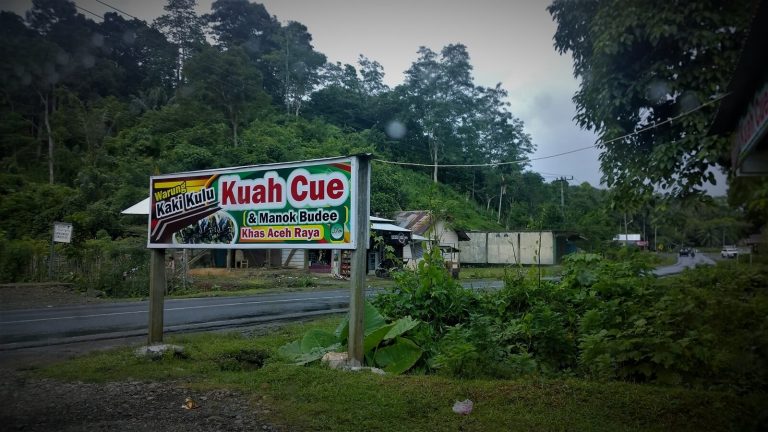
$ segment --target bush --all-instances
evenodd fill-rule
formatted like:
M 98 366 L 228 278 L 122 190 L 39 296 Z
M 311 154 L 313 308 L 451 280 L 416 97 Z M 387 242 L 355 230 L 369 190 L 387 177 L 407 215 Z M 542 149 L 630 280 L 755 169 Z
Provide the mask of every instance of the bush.
M 100 290 L 110 297 L 138 297 L 149 296 L 149 251 L 146 247 L 144 239 L 134 238 L 115 240 L 103 237 L 95 240 L 87 240 L 78 248 L 69 250 L 69 257 L 74 263 L 70 277 L 80 290 Z
M 619 252 L 618 262 L 590 254 L 574 254 L 565 259 L 562 281 L 558 283 L 540 282 L 516 272 L 506 272 L 503 289 L 479 294 L 463 289 L 443 273 L 436 256 L 430 256 L 417 271 L 396 276 L 397 287 L 375 299 L 383 313 L 394 319 L 409 315 L 426 322 L 429 330 L 413 337 L 426 351 L 427 369 L 459 377 L 511 377 L 529 373 L 566 376 L 577 375 L 599 379 L 611 379 L 705 388 L 722 388 L 745 392 L 768 390 L 768 267 L 730 263 L 698 268 L 674 278 L 657 279 L 649 273 L 651 258 L 649 254 Z
M 455 280 L 451 276 L 445 268 L 443 258 L 438 248 L 433 248 L 418 265 L 418 269 L 414 271 L 408 270 L 393 273 L 396 287 L 376 297 L 374 303 L 384 315 L 391 317 L 401 317 L 408 316 L 427 322 L 431 327 L 435 335 L 440 336 L 451 326 L 467 321 L 470 315 L 478 306 L 477 296 L 472 291 L 465 289 Z
M 4 283 L 13 282 L 27 282 L 40 280 L 47 275 L 47 269 L 44 258 L 48 253 L 49 244 L 44 241 L 27 239 L 17 240 L 7 240 L 4 233 L 0 231 L 0 282 Z

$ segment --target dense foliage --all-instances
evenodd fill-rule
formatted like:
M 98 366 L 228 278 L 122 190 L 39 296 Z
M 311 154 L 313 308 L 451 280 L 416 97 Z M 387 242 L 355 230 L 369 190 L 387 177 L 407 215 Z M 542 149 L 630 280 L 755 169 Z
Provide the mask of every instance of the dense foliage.
M 700 190 L 703 183 L 715 181 L 710 167 L 729 167 L 728 143 L 724 138 L 707 136 L 707 130 L 717 105 L 711 103 L 722 94 L 731 78 L 756 2 L 752 0 L 722 2 L 717 0 L 682 1 L 556 0 L 548 8 L 558 26 L 554 39 L 556 48 L 562 53 L 569 53 L 574 59 L 574 74 L 580 81 L 580 87 L 574 97 L 577 108 L 576 120 L 583 127 L 597 132 L 601 138 L 601 164 L 607 186 L 618 189 L 623 199 L 648 197 L 659 187 L 674 195 L 683 195 Z M 645 127 L 663 122 L 660 126 L 643 133 L 631 134 Z M 688 112 L 692 113 L 677 121 L 666 121 Z
M 509 110 L 508 95 L 501 86 L 486 87 L 475 84 L 468 48 L 461 44 L 447 45 L 438 52 L 422 46 L 401 84 L 392 89 L 384 83 L 384 70 L 378 62 L 361 55 L 357 65 L 333 63 L 313 47 L 310 30 L 298 22 L 280 23 L 262 5 L 244 0 L 214 1 L 210 15 L 197 16 L 192 0 L 169 0 L 161 17 L 151 24 L 110 11 L 100 18 L 84 16 L 70 0 L 35 0 L 25 18 L 2 10 L 0 16 L 0 97 L 0 211 L 2 240 L 26 251 L 13 258 L 0 256 L 0 281 L 39 280 L 45 253 L 37 242 L 49 240 L 53 221 L 71 222 L 74 227 L 74 240 L 60 255 L 79 256 L 86 242 L 98 238 L 109 256 L 108 242 L 145 235 L 143 217 L 121 216 L 119 212 L 146 197 L 149 176 L 153 174 L 315 158 L 369 152 L 378 160 L 427 164 L 435 167 L 400 166 L 378 161 L 373 162 L 371 212 L 386 217 L 399 210 L 431 209 L 444 214 L 457 229 L 560 229 L 582 234 L 584 250 L 602 250 L 617 232 L 641 232 L 650 240 L 652 230 L 663 245 L 716 244 L 716 238 L 732 243 L 749 227 L 732 223 L 742 216 L 720 204 L 710 207 L 714 220 L 696 223 L 687 205 L 665 208 L 660 205 L 619 212 L 608 205 L 611 193 L 586 184 L 572 185 L 563 180 L 549 182 L 520 163 L 535 147 L 520 121 Z M 450 163 L 487 164 L 471 168 L 443 168 Z M 201 36 L 208 30 L 214 43 Z M 676 224 L 664 223 L 675 214 Z
M 509 269 L 503 288 L 497 291 L 476 292 L 461 288 L 446 275 L 438 255 L 430 256 L 416 272 L 400 274 L 396 288 L 377 297 L 374 303 L 391 319 L 410 316 L 426 323 L 412 340 L 426 349 L 422 370 L 466 377 L 512 377 L 530 374 L 550 376 L 571 376 L 684 385 L 702 388 L 725 388 L 741 391 L 765 391 L 768 387 L 768 291 L 768 269 L 759 266 L 749 267 L 723 264 L 689 271 L 674 279 L 658 280 L 649 273 L 651 263 L 647 254 L 623 250 L 613 261 L 594 254 L 575 254 L 566 259 L 562 280 L 556 283 L 528 277 L 522 269 Z

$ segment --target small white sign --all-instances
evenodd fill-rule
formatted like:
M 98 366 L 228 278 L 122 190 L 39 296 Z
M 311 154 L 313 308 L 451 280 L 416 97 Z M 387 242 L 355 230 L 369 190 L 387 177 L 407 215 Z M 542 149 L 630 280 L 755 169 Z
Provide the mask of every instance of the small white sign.
M 54 222 L 54 228 L 53 241 L 63 243 L 71 243 L 71 239 L 73 227 L 71 223 L 58 222 Z

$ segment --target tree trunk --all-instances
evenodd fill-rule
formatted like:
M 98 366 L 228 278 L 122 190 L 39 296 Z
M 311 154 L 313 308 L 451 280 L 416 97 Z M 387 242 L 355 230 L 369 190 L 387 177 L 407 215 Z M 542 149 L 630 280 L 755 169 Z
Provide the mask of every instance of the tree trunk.
M 233 133 L 233 143 L 234 147 L 238 147 L 238 117 L 234 112 L 231 116 L 231 122 Z M 230 107 L 230 112 L 232 113 L 233 110 L 234 109 Z
M 438 183 L 438 147 L 436 142 L 433 147 L 434 148 L 433 159 L 434 166 L 433 169 L 433 179 L 434 183 Z
M 38 93 L 44 108 L 44 122 L 46 130 L 48 143 L 48 161 L 49 181 L 50 185 L 54 183 L 54 141 L 51 130 L 49 115 L 49 95 L 46 93 L 44 97 L 42 94 Z
M 502 202 L 503 196 L 505 192 L 505 187 L 506 186 L 502 185 L 500 190 L 499 205 L 498 213 L 497 218 L 497 223 L 501 224 L 500 223 L 502 207 Z M 503 181 L 503 176 L 502 179 Z

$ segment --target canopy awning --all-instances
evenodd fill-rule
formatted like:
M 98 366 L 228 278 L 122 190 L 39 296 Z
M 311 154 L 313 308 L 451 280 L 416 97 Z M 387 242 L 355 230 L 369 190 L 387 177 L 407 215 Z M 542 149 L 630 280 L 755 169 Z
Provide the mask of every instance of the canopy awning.
M 371 224 L 372 229 L 380 231 L 401 232 L 410 232 L 411 230 L 392 224 L 386 223 L 379 223 L 375 222 Z
M 150 198 L 148 197 L 143 200 L 122 211 L 121 214 L 134 215 L 149 215 L 149 206 Z

